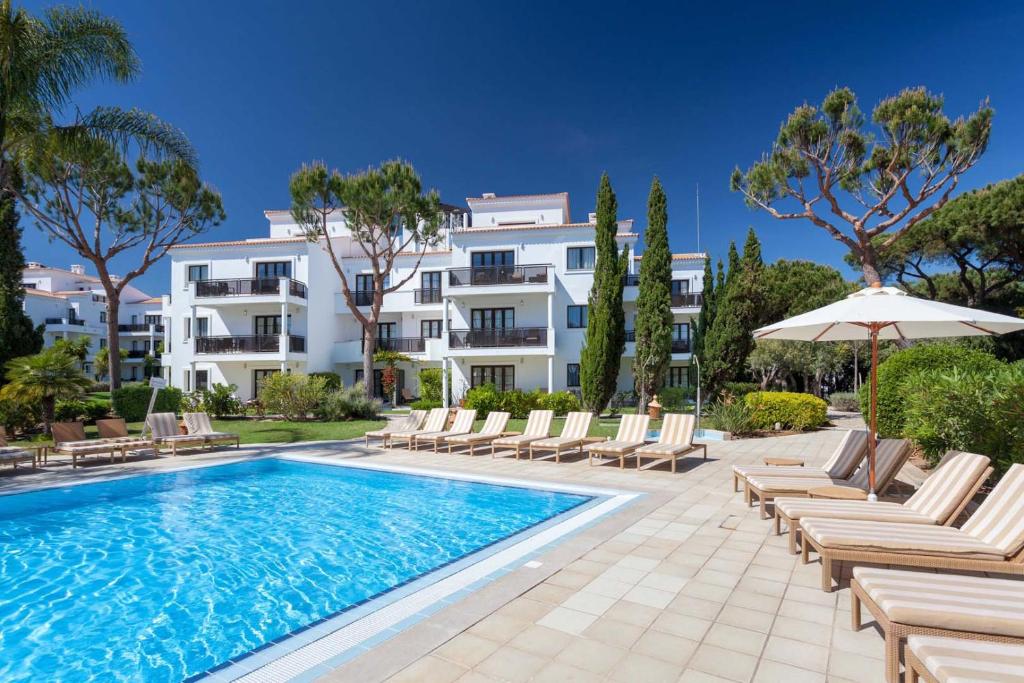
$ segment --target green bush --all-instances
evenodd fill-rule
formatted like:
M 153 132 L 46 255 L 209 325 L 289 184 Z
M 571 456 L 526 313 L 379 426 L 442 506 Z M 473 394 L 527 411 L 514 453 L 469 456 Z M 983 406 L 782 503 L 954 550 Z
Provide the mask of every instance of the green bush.
M 983 454 L 990 457 L 999 477 L 1014 463 L 1024 463 L 1024 364 L 1003 365 L 990 372 L 968 372 L 958 368 L 919 370 L 907 377 L 902 384 L 905 399 L 903 433 L 919 446 L 931 462 L 936 463 L 947 450 L 960 450 Z
M 362 383 L 358 383 L 350 387 L 329 391 L 317 408 L 315 413 L 319 419 L 327 421 L 337 421 L 357 419 L 373 419 L 379 415 L 381 408 L 381 402 L 376 399 L 366 398 L 365 389 Z
M 112 392 L 112 404 L 114 412 L 128 422 L 137 422 L 145 419 L 146 413 L 153 390 L 148 385 L 140 383 L 126 384 Z M 172 387 L 167 387 L 158 391 L 153 412 L 167 412 L 178 413 L 182 403 L 182 390 Z
M 754 430 L 752 410 L 744 400 L 724 400 L 720 399 L 707 406 L 704 415 L 706 425 L 713 429 L 729 432 L 734 435 L 742 435 L 750 433 Z
M 490 412 L 501 410 L 502 395 L 493 384 L 490 383 L 471 388 L 466 394 L 463 403 L 464 408 L 477 410 L 477 418 L 485 418 Z
M 441 401 L 437 401 L 421 399 L 411 403 L 409 408 L 416 410 L 431 410 L 431 409 L 443 407 Z
M 858 395 L 852 392 L 835 392 L 830 395 L 828 400 L 831 407 L 837 410 L 847 412 L 856 412 L 860 410 L 860 405 Z
M 723 386 L 723 393 L 738 399 L 746 396 L 746 395 L 760 390 L 760 384 L 753 382 L 726 382 Z
M 663 387 L 657 395 L 658 400 L 662 407 L 664 412 L 681 412 L 689 407 L 688 401 L 691 399 L 691 393 L 688 387 Z
M 262 378 L 258 393 L 267 413 L 282 415 L 286 420 L 304 420 L 316 411 L 328 393 L 325 387 L 328 381 L 324 378 L 297 373 L 275 373 Z
M 243 411 L 242 403 L 235 394 L 238 388 L 235 384 L 226 385 L 215 383 L 210 389 L 200 392 L 199 399 L 200 410 L 208 413 L 218 418 L 231 415 L 240 415 Z
M 576 395 L 568 391 L 560 391 L 547 394 L 542 394 L 539 398 L 537 408 L 545 410 L 552 410 L 556 416 L 563 416 L 570 412 L 581 410 L 581 401 Z
M 949 370 L 954 368 L 966 373 L 985 373 L 997 370 L 1002 364 L 992 355 L 984 351 L 949 342 L 937 343 L 922 343 L 896 352 L 878 366 L 878 378 L 877 425 L 879 436 L 885 438 L 903 437 L 905 393 L 902 385 L 913 373 L 923 370 Z M 861 412 L 867 417 L 870 410 L 870 386 L 865 384 L 860 393 Z
M 87 391 L 88 393 L 109 392 L 110 390 L 110 386 L 108 382 L 100 382 L 96 381 L 98 382 L 93 382 Z
M 440 407 L 443 401 L 442 390 L 442 373 L 440 368 L 424 368 L 418 372 L 420 400 L 433 403 L 436 402 L 436 407 Z M 451 384 L 451 378 L 449 375 L 449 389 Z
M 110 413 L 111 405 L 109 401 L 95 399 L 85 400 L 72 399 L 57 402 L 55 408 L 55 420 L 59 422 L 81 421 L 92 423 L 99 419 L 104 419 Z
M 515 389 L 503 392 L 499 392 L 493 384 L 486 384 L 470 389 L 466 394 L 463 405 L 466 409 L 476 409 L 478 418 L 485 418 L 490 412 L 499 411 L 508 412 L 512 418 L 519 419 L 526 418 L 531 410 L 536 409 L 539 405 L 543 394 L 538 390 L 526 392 L 520 389 Z
M 37 402 L 17 400 L 2 397 L 0 401 L 0 423 L 5 429 L 8 437 L 12 437 L 18 432 L 26 432 L 36 428 L 42 420 L 41 405 Z
M 342 381 L 340 375 L 334 372 L 314 372 L 309 374 L 310 377 L 321 377 L 326 381 L 325 388 L 328 391 L 336 391 L 342 388 Z
M 743 400 L 752 411 L 752 422 L 755 429 L 774 429 L 776 424 L 781 424 L 782 428 L 802 430 L 820 426 L 827 422 L 827 403 L 822 399 L 809 394 L 786 392 L 752 392 L 747 394 Z

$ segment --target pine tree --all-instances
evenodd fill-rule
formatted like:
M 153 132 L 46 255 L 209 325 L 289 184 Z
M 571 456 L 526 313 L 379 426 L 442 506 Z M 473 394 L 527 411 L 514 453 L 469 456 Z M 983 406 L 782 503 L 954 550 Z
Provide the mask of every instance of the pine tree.
M 14 197 L 11 192 L 0 192 L 0 244 L 5 245 L 0 251 L 0 369 L 12 358 L 35 354 L 42 348 L 43 340 L 41 328 L 35 328 L 23 309 L 24 295 L 22 280 L 25 263 L 21 245 L 21 230 Z M 4 381 L 0 372 L 0 385 Z
M 704 341 L 713 322 L 714 312 L 715 286 L 710 256 L 706 256 L 704 262 L 702 304 L 693 335 L 693 355 L 703 362 Z
M 617 222 L 617 201 L 606 172 L 601 179 L 597 197 L 595 239 L 596 262 L 593 282 L 588 301 L 588 323 L 580 356 L 580 370 L 581 392 L 584 405 L 596 415 L 604 410 L 615 392 L 621 360 L 625 347 L 624 313 L 622 304 L 623 279 L 628 251 L 620 255 L 616 244 Z
M 644 412 L 649 398 L 660 388 L 671 359 L 672 324 L 671 295 L 670 289 L 672 258 L 669 247 L 667 229 L 667 199 L 659 179 L 654 177 L 648 200 L 648 220 L 645 235 L 645 252 L 641 261 L 639 286 L 636 307 L 635 331 L 636 351 L 634 355 L 633 370 L 638 396 L 638 413 Z

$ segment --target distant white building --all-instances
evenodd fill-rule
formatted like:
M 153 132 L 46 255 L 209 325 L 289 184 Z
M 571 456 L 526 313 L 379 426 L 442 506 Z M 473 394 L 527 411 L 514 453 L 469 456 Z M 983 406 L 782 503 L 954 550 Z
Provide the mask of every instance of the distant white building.
M 85 336 L 91 340 L 90 355 L 83 368 L 87 375 L 94 376 L 95 357 L 106 350 L 107 344 L 107 313 L 106 296 L 98 278 L 87 275 L 83 266 L 74 264 L 67 269 L 54 268 L 33 262 L 26 265 L 22 279 L 25 295 L 24 310 L 35 325 L 44 324 L 44 347 L 50 347 L 58 338 L 73 339 Z M 149 355 L 159 360 L 158 345 L 163 339 L 162 298 L 151 296 L 128 284 L 123 291 L 119 314 L 119 335 L 120 347 L 128 352 L 128 357 L 122 363 L 122 380 L 143 380 L 145 356 Z
M 502 389 L 578 390 L 579 354 L 583 342 L 595 257 L 593 213 L 588 222 L 572 223 L 567 193 L 509 196 L 484 195 L 467 199 L 469 210 L 448 206 L 442 244 L 427 249 L 417 274 L 397 292 L 385 295 L 376 346 L 404 352 L 417 362 L 401 368 L 400 386 L 418 396 L 417 369 L 444 365 L 451 374 L 456 400 L 474 385 L 493 383 Z M 362 329 L 345 304 L 336 273 L 320 245 L 306 241 L 288 211 L 266 211 L 270 237 L 224 242 L 183 244 L 171 250 L 171 293 L 164 297 L 163 314 L 167 341 L 162 362 L 169 383 L 188 391 L 218 383 L 236 384 L 240 398 L 255 398 L 260 378 L 275 372 L 336 371 L 347 385 L 362 379 Z M 689 384 L 691 322 L 700 309 L 704 254 L 676 254 L 673 259 L 674 346 L 668 381 L 676 386 Z M 368 262 L 350 236 L 340 213 L 329 227 L 334 251 L 342 256 L 346 275 L 358 301 L 370 304 L 372 281 Z M 624 294 L 628 331 L 633 327 L 640 255 L 633 256 Z M 634 344 L 630 336 L 622 362 L 619 389 L 633 390 L 631 367 Z M 630 220 L 619 221 L 617 242 L 632 253 L 639 238 Z M 391 281 L 404 279 L 422 252 L 411 251 L 398 257 Z

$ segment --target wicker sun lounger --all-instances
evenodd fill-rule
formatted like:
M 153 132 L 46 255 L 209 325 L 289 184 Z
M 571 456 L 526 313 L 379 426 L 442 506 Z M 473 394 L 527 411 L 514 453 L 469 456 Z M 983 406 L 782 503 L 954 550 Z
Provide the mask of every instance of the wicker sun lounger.
M 749 503 L 755 495 L 758 499 L 762 518 L 767 520 L 767 502 L 780 497 L 808 497 L 810 489 L 833 486 L 856 488 L 867 492 L 869 486 L 868 465 L 866 459 L 857 471 L 848 479 L 833 479 L 826 477 L 791 477 L 767 476 L 749 477 L 745 483 L 745 499 Z M 910 456 L 910 441 L 903 439 L 883 439 L 878 444 L 876 454 L 876 492 L 880 494 L 885 492 Z
M 492 458 L 495 457 L 495 449 L 499 447 L 514 448 L 516 460 L 519 460 L 521 449 L 535 441 L 548 438 L 550 434 L 550 427 L 554 413 L 552 410 L 531 410 L 526 425 L 522 434 L 515 434 L 500 437 L 491 442 L 491 450 Z
M 183 418 L 189 435 L 197 436 L 201 436 L 207 445 L 235 442 L 236 448 L 240 447 L 240 438 L 238 434 L 214 431 L 209 416 L 204 412 L 195 412 L 193 413 L 184 413 Z
M 0 463 L 10 463 L 16 470 L 19 462 L 31 462 L 33 468 L 38 467 L 46 446 L 42 446 L 26 448 L 14 447 L 8 445 L 6 434 L 4 427 L 0 424 Z
M 588 463 L 593 467 L 595 455 L 601 458 L 607 457 L 618 458 L 619 462 L 619 468 L 623 469 L 626 456 L 631 454 L 645 444 L 645 440 L 649 423 L 649 416 L 632 414 L 622 416 L 615 439 L 599 443 L 592 444 L 588 449 Z M 637 469 L 639 470 L 639 459 L 637 459 Z
M 557 437 L 553 437 L 534 441 L 529 444 L 529 458 L 533 459 L 535 450 L 540 451 L 554 451 L 556 463 L 560 462 L 560 456 L 563 450 L 578 449 L 582 456 L 582 448 L 588 432 L 592 416 L 590 412 L 570 412 L 567 416 L 561 435 Z
M 202 447 L 207 443 L 201 435 L 181 435 L 175 413 L 167 413 L 153 413 L 148 416 L 147 423 L 152 435 L 153 441 L 159 453 L 160 446 L 170 446 L 173 456 L 177 456 L 179 447 Z
M 749 466 L 733 465 L 734 492 L 740 492 L 742 483 L 749 477 L 766 476 L 807 477 L 824 477 L 836 479 L 847 479 L 853 474 L 857 467 L 867 455 L 868 435 L 867 430 L 849 430 L 843 438 L 827 462 L 820 467 L 788 466 Z
M 827 500 L 800 498 L 778 498 L 774 499 L 775 529 L 776 536 L 781 532 L 781 522 L 785 522 L 789 535 L 790 553 L 798 553 L 796 542 L 801 518 L 809 517 L 935 525 L 952 525 L 993 471 L 986 456 L 963 452 L 951 452 L 913 495 L 905 503 L 846 500 Z
M 801 521 L 803 562 L 807 562 L 812 549 L 820 555 L 822 567 L 821 584 L 824 591 L 832 590 L 832 566 L 835 561 L 848 562 L 856 565 L 873 564 L 1024 575 L 1024 465 L 1014 463 L 981 505 L 960 528 L 914 524 L 886 523 L 804 517 Z
M 387 448 L 394 448 L 396 443 L 405 442 L 409 448 L 414 447 L 414 440 L 416 435 L 426 433 L 443 431 L 448 415 L 448 410 L 444 408 L 435 408 L 430 410 L 421 428 L 391 432 L 387 441 Z
M 50 450 L 52 453 L 68 455 L 72 457 L 73 468 L 77 468 L 80 459 L 92 455 L 105 455 L 109 457 L 111 463 L 115 462 L 115 456 L 120 453 L 124 463 L 128 450 L 152 446 L 152 442 L 137 437 L 125 436 L 118 436 L 107 438 L 87 439 L 82 422 L 68 422 L 64 423 L 55 423 L 51 426 L 54 445 Z
M 852 626 L 855 631 L 861 629 L 861 605 L 867 608 L 883 631 L 885 639 L 886 679 L 892 683 L 899 681 L 899 662 L 903 642 L 911 635 L 940 636 L 965 641 L 992 641 L 1002 643 L 1024 644 L 1024 583 L 1014 580 L 947 574 L 938 574 L 863 567 L 856 567 L 851 582 L 851 610 Z
M 451 454 L 453 446 L 469 446 L 469 455 L 474 455 L 476 445 L 487 445 L 504 434 L 510 416 L 508 412 L 495 412 L 489 413 L 480 431 L 476 433 L 458 435 L 447 437 L 448 450 Z
M 413 447 L 418 448 L 421 442 L 430 443 L 433 447 L 433 451 L 437 454 L 439 445 L 450 437 L 460 435 L 471 434 L 477 411 L 474 409 L 459 409 L 457 413 L 454 421 L 449 429 L 441 431 L 429 432 L 418 434 L 413 437 Z
M 389 444 L 389 439 L 390 435 L 396 432 L 409 431 L 413 431 L 419 428 L 422 424 L 426 417 L 427 411 L 423 410 L 412 410 L 408 415 L 392 424 L 387 426 L 380 430 L 367 431 L 364 435 L 364 445 L 368 446 L 369 438 L 380 439 L 383 447 L 387 448 Z
M 984 681 L 988 683 L 1017 683 L 1024 679 L 1024 645 L 1011 642 L 992 642 L 956 638 L 915 635 L 908 637 L 904 652 L 906 672 L 905 683 L 944 683 L 972 681 Z
M 658 441 L 656 443 L 643 445 L 634 452 L 637 459 L 637 468 L 639 469 L 643 458 L 648 457 L 660 460 L 668 458 L 671 464 L 671 471 L 675 473 L 678 458 L 694 451 L 698 450 L 702 451 L 703 459 L 707 460 L 707 449 L 705 444 L 692 442 L 695 426 L 695 416 L 685 414 L 666 414 L 663 419 Z

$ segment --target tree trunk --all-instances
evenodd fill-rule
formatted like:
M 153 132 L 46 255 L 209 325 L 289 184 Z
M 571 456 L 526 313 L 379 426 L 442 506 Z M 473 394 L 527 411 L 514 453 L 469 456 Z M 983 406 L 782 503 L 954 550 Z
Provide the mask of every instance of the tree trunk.
M 863 246 L 859 255 L 861 260 L 863 277 L 866 287 L 881 286 L 881 278 L 877 266 L 877 253 L 872 245 L 868 244 Z
M 121 364 L 118 331 L 119 302 L 115 291 L 113 297 L 108 290 L 107 297 L 107 342 L 109 383 L 111 391 L 121 387 Z M 195 329 L 191 333 L 195 335 Z
M 54 396 L 46 395 L 42 397 L 41 402 L 42 413 L 44 425 L 44 433 L 47 437 L 51 435 L 51 424 L 53 423 L 55 414 L 55 404 L 56 400 Z
M 374 398 L 374 393 L 373 359 L 375 347 L 375 323 L 367 324 L 363 329 L 363 376 L 365 395 L 370 399 Z

